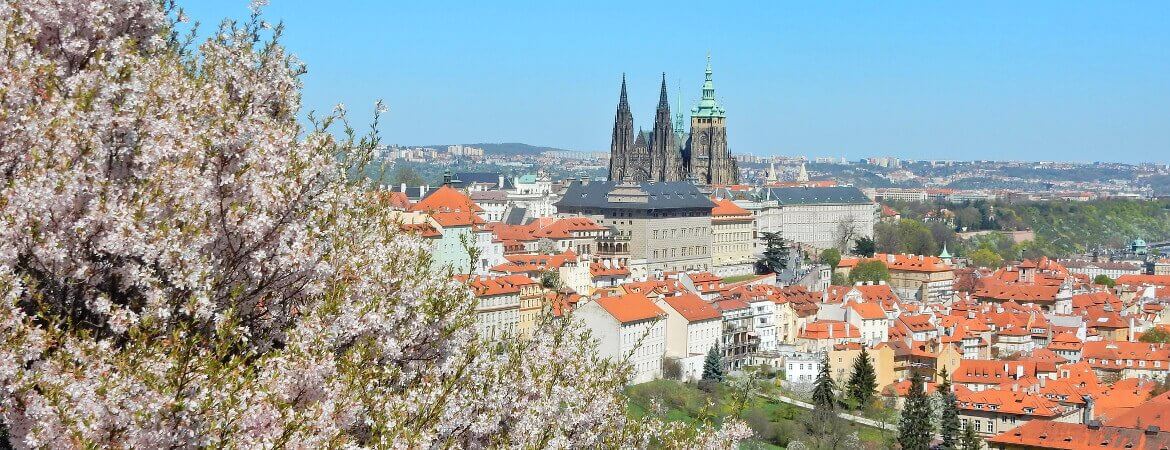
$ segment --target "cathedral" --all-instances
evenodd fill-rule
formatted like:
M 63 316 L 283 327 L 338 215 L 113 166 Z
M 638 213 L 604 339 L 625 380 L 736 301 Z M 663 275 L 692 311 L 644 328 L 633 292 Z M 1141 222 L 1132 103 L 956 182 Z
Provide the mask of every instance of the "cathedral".
M 609 175 L 609 180 L 627 182 L 692 180 L 700 184 L 715 185 L 737 184 L 739 177 L 737 165 L 727 146 L 725 112 L 715 99 L 711 65 L 708 57 L 701 100 L 691 111 L 690 132 L 686 132 L 681 111 L 672 120 L 664 73 L 653 128 L 649 131 L 634 132 L 632 115 L 628 104 L 625 77 L 623 77 L 612 136 Z

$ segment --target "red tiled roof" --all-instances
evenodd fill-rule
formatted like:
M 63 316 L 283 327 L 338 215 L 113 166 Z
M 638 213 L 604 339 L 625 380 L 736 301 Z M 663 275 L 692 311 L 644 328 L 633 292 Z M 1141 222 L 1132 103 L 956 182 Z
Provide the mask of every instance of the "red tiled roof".
M 742 217 L 747 218 L 751 218 L 751 213 L 745 209 L 739 206 L 729 199 L 715 199 L 715 207 L 712 208 L 712 216 L 718 218 L 738 218 Z
M 884 310 L 877 303 L 862 302 L 864 303 L 850 303 L 848 307 L 852 309 L 864 320 L 870 320 L 885 319 L 886 317 Z
M 1128 274 L 1117 277 L 1116 284 L 1137 285 L 1147 285 L 1170 286 L 1170 275 L 1161 275 Z
M 484 210 L 474 203 L 468 196 L 449 186 L 443 186 L 429 193 L 412 206 L 409 210 L 415 212 L 457 211 L 480 212 Z
M 627 323 L 656 318 L 666 314 L 643 294 L 632 293 L 617 297 L 605 297 L 595 300 L 604 310 L 621 323 Z
M 688 322 L 694 322 L 717 319 L 721 318 L 721 313 L 709 303 L 703 300 L 694 293 L 686 293 L 681 295 L 664 297 L 663 300 L 672 308 L 684 317 Z

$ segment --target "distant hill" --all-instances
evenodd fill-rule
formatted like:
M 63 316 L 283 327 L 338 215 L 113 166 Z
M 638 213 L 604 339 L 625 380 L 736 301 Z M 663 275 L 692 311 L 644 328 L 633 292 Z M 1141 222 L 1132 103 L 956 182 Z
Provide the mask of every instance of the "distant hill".
M 521 143 L 475 143 L 473 144 L 463 144 L 463 145 L 480 148 L 484 149 L 486 153 L 490 154 L 505 155 L 538 155 L 547 151 L 570 151 L 565 149 L 541 146 L 537 146 Z M 449 145 L 455 144 L 444 144 L 442 145 L 428 145 L 420 147 L 428 147 L 440 149 L 444 149 Z

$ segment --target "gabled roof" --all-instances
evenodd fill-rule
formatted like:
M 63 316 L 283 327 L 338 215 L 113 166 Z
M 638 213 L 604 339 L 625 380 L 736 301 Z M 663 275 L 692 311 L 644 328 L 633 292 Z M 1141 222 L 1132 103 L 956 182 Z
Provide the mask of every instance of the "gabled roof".
M 865 320 L 872 320 L 887 319 L 884 311 L 877 303 L 863 302 L 861 303 L 851 302 L 848 307 L 856 312 L 858 316 Z
M 685 293 L 681 295 L 664 297 L 663 301 L 685 318 L 689 322 L 695 322 L 718 319 L 722 317 L 720 311 L 693 293 Z
M 712 216 L 718 218 L 728 218 L 741 217 L 750 218 L 751 214 L 749 211 L 739 206 L 729 199 L 719 199 L 715 200 L 716 206 L 712 210 Z
M 622 323 L 628 323 L 657 318 L 665 314 L 664 312 L 644 295 L 636 293 L 631 294 L 626 294 L 619 297 L 604 297 L 596 300 L 597 304 L 618 321 Z
M 410 211 L 417 212 L 458 211 L 480 212 L 484 210 L 474 203 L 468 196 L 449 186 L 443 186 L 429 192 L 426 196 L 411 206 Z

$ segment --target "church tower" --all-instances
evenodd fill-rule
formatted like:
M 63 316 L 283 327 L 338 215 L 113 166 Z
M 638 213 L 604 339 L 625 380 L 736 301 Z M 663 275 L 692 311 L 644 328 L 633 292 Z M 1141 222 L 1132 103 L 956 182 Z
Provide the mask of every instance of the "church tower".
M 691 120 L 691 143 L 690 162 L 692 176 L 700 182 L 707 184 L 729 185 L 738 183 L 738 168 L 728 149 L 726 130 L 726 113 L 716 100 L 712 76 L 713 72 L 711 67 L 710 56 L 708 56 L 704 82 L 702 88 L 702 97 L 697 106 L 692 109 Z
M 675 134 L 673 128 L 665 77 L 664 72 L 660 92 L 660 98 L 655 117 L 654 126 L 651 132 L 650 146 L 651 162 L 651 179 L 658 181 L 677 181 L 683 179 L 681 155 L 675 141 Z
M 623 73 L 619 102 L 617 108 L 611 141 L 611 150 L 609 166 L 609 179 L 616 181 L 624 180 L 628 177 L 626 168 L 633 145 L 634 138 L 633 127 L 633 119 L 629 108 L 625 75 Z

